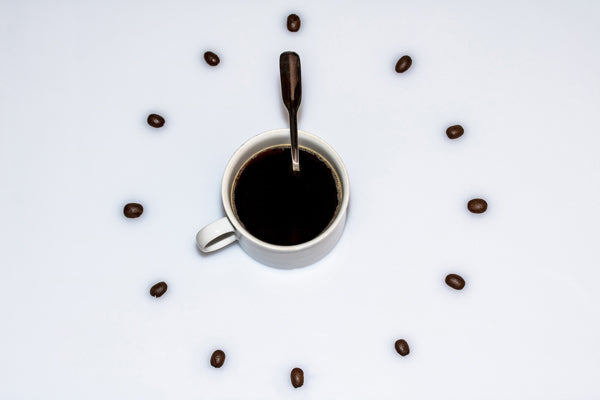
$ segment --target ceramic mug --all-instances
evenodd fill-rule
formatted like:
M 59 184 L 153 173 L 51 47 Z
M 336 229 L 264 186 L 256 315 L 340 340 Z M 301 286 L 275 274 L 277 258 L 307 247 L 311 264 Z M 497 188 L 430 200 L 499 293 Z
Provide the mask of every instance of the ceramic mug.
M 218 250 L 234 242 L 238 241 L 243 250 L 253 258 L 263 264 L 278 268 L 288 269 L 297 268 L 309 265 L 324 257 L 337 243 L 343 232 L 347 215 L 349 200 L 349 181 L 346 169 L 340 157 L 326 142 L 316 136 L 303 131 L 298 131 L 299 143 L 301 147 L 306 147 L 322 156 L 336 172 L 339 178 L 341 186 L 341 203 L 333 220 L 326 229 L 314 238 L 306 242 L 288 246 L 272 244 L 259 239 L 247 231 L 234 213 L 232 203 L 232 186 L 239 170 L 253 156 L 267 148 L 279 145 L 289 145 L 290 138 L 289 129 L 279 129 L 262 133 L 252 138 L 246 142 L 234 153 L 226 167 L 222 181 L 221 192 L 223 206 L 226 216 L 206 226 L 199 231 L 196 236 L 197 245 L 201 251 L 206 253 Z

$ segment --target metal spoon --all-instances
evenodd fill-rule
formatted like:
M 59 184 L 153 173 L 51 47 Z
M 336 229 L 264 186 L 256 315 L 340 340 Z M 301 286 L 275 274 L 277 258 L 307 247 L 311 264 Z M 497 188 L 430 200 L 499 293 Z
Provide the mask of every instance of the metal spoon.
M 280 55 L 280 72 L 283 101 L 289 113 L 291 146 L 292 168 L 294 172 L 300 172 L 297 125 L 297 113 L 301 100 L 302 91 L 301 90 L 301 69 L 299 56 L 294 52 L 287 51 Z

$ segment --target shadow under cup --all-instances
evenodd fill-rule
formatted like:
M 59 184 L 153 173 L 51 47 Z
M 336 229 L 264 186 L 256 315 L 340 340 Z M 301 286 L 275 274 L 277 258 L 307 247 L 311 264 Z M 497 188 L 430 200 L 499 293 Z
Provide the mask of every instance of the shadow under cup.
M 237 171 L 231 187 L 230 202 L 234 215 L 245 229 L 256 238 L 267 243 L 280 246 L 293 246 L 307 242 L 317 237 L 331 225 L 339 212 L 342 202 L 342 185 L 339 175 L 329 161 L 316 151 L 305 146 L 300 146 L 300 172 L 292 171 L 291 149 L 289 144 L 280 144 L 267 147 L 250 156 Z

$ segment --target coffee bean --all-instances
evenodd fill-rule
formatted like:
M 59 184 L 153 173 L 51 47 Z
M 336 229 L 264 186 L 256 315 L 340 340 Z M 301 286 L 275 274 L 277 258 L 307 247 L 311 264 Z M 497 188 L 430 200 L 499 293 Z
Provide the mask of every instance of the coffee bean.
M 165 120 L 161 115 L 155 114 L 150 114 L 147 119 L 147 123 L 151 126 L 155 128 L 159 128 L 163 126 L 165 124 Z
M 395 71 L 398 73 L 403 73 L 408 70 L 411 66 L 412 64 L 412 60 L 410 56 L 406 55 L 403 55 L 397 62 L 395 66 Z
M 449 139 L 456 139 L 460 137 L 464 134 L 464 128 L 460 125 L 454 125 L 447 128 L 446 133 Z
M 224 365 L 225 359 L 225 353 L 221 350 L 217 350 L 215 351 L 214 351 L 210 359 L 210 363 L 213 367 L 218 368 L 222 367 Z
M 141 204 L 137 203 L 129 203 L 124 206 L 124 211 L 123 209 L 124 215 L 128 218 L 137 218 L 141 216 L 143 212 L 143 207 Z
M 487 203 L 486 201 L 482 199 L 477 198 L 469 201 L 467 207 L 469 211 L 473 213 L 478 214 L 484 213 L 487 209 Z
M 302 369 L 298 368 L 294 368 L 291 372 L 290 376 L 293 387 L 296 388 L 303 386 L 304 382 L 304 374 Z
M 294 14 L 290 14 L 287 18 L 287 29 L 291 32 L 296 32 L 300 29 L 301 21 L 298 15 Z
M 446 276 L 445 281 L 447 285 L 456 290 L 461 290 L 463 289 L 465 285 L 465 281 L 460 275 L 454 274 L 450 274 Z
M 162 296 L 166 292 L 168 287 L 166 283 L 164 281 L 160 281 L 162 282 L 157 283 L 151 287 L 150 291 L 150 295 L 157 298 Z
M 215 66 L 219 64 L 220 62 L 220 60 L 218 56 L 214 52 L 208 51 L 204 53 L 204 58 L 208 65 L 209 64 L 211 66 Z
M 400 339 L 395 342 L 395 348 L 398 353 L 402 356 L 404 356 L 408 355 L 410 351 L 408 343 L 404 339 Z

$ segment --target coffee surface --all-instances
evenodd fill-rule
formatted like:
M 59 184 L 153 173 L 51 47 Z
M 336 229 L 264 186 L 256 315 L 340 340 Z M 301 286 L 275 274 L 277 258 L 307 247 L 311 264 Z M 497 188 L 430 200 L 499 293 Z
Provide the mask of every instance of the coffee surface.
M 294 245 L 306 242 L 316 237 L 327 228 L 334 218 L 341 202 L 341 190 L 339 179 L 328 163 L 315 153 L 304 148 L 300 148 L 300 173 L 292 172 L 290 146 L 270 147 L 257 154 L 240 169 L 235 179 L 232 200 L 234 212 L 242 224 L 252 235 L 261 240 L 276 245 Z

